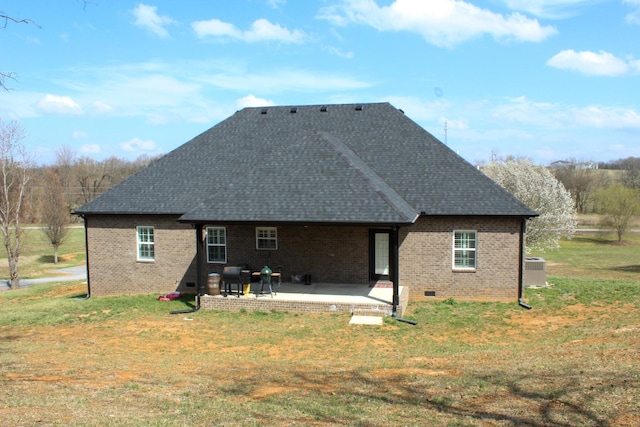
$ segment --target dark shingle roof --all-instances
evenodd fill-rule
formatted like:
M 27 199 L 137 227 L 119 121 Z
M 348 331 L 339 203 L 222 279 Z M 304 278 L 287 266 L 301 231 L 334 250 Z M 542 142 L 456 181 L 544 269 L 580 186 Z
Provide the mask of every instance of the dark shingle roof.
M 388 103 L 330 105 L 324 110 L 319 106 L 286 107 L 246 108 L 181 146 L 77 210 L 77 214 L 181 214 L 184 221 L 260 222 L 412 223 L 421 213 L 429 215 L 472 215 L 531 216 L 536 214 Z

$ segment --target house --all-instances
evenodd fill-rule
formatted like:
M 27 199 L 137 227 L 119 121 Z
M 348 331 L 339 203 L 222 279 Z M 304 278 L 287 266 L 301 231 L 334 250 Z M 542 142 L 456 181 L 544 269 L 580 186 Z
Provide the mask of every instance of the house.
M 515 300 L 521 297 L 523 269 L 523 238 L 526 220 L 536 214 L 389 103 L 244 108 L 75 211 L 85 219 L 89 287 L 90 295 L 203 290 L 209 273 L 220 273 L 226 265 L 246 265 L 255 270 L 265 265 L 280 266 L 285 280 L 295 274 L 310 274 L 317 284 L 346 283 L 365 286 L 380 279 L 393 284 L 395 305 L 400 284 L 411 298 L 469 298 Z

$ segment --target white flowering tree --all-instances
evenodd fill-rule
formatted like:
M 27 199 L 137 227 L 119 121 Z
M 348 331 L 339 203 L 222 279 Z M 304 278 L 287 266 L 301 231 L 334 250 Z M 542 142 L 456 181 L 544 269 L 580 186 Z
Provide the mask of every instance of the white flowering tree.
M 512 194 L 531 209 L 537 212 L 539 216 L 528 220 L 525 238 L 526 251 L 536 250 L 555 249 L 559 247 L 559 241 L 561 237 L 572 237 L 577 225 L 577 216 L 573 201 L 572 196 L 547 168 L 534 165 L 529 160 L 510 160 L 501 162 L 493 162 L 482 168 L 483 172 Z

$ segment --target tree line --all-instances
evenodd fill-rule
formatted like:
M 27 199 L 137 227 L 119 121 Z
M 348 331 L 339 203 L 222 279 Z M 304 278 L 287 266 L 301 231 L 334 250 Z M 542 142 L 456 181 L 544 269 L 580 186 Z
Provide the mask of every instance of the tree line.
M 32 154 L 27 151 L 22 141 L 26 136 L 26 130 L 16 121 L 5 121 L 0 118 L 0 230 L 7 255 L 10 273 L 9 282 L 12 289 L 19 288 L 19 259 L 24 246 L 25 223 L 42 225 L 46 236 L 54 251 L 54 263 L 58 262 L 58 249 L 65 240 L 69 224 L 79 219 L 72 214 L 74 210 L 148 165 L 157 158 L 146 156 L 142 156 L 133 161 L 113 157 L 100 161 L 79 155 L 67 146 L 62 146 L 57 150 L 55 163 L 45 166 L 35 165 Z
M 573 161 L 564 162 L 561 166 L 552 168 L 554 175 L 564 186 L 571 193 L 577 212 L 584 214 L 592 213 L 602 215 L 602 226 L 614 229 L 620 242 L 633 220 L 640 214 L 640 158 L 634 157 L 628 157 L 621 159 L 599 163 L 597 168 L 583 167 L 584 163 Z

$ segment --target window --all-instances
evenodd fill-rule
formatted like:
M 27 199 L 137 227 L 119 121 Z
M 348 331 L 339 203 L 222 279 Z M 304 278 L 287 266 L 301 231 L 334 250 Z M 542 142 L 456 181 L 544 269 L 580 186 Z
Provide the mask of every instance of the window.
M 207 253 L 207 259 L 208 263 L 226 263 L 227 258 L 226 239 L 226 229 L 223 227 L 207 227 L 206 231 Z
M 477 236 L 476 231 L 454 231 L 453 260 L 453 268 L 456 269 L 472 270 L 476 268 L 476 258 Z
M 256 248 L 262 250 L 277 250 L 277 227 L 263 227 L 261 228 L 256 228 Z
M 137 226 L 137 252 L 138 260 L 143 261 L 153 261 L 155 256 L 154 249 L 154 228 L 147 226 Z

